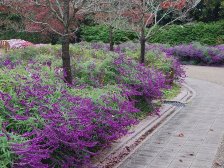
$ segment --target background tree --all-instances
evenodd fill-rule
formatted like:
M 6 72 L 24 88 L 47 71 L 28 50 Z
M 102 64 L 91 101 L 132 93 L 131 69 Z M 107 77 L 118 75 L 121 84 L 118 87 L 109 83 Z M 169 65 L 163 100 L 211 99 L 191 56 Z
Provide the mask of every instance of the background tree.
M 24 26 L 22 22 L 22 18 L 18 15 L 14 14 L 10 12 L 9 8 L 5 7 L 7 6 L 1 6 L 0 4 L 0 33 L 4 33 L 8 31 L 16 31 L 21 30 Z
M 197 21 L 201 21 L 205 22 L 216 21 L 224 18 L 224 0 L 201 0 L 201 1 L 197 6 L 195 9 L 190 12 L 190 18 L 192 18 Z
M 45 32 L 52 32 L 61 36 L 62 38 L 62 57 L 64 76 L 65 82 L 72 84 L 72 76 L 71 63 L 69 51 L 69 46 L 70 42 L 69 40 L 71 36 L 74 36 L 79 27 L 78 20 L 82 18 L 84 14 L 94 11 L 96 9 L 98 0 L 76 0 L 78 1 L 70 0 L 37 0 L 33 1 L 27 0 L 19 0 L 21 1 L 13 0 L 0 0 L 3 5 L 9 8 L 13 12 L 20 15 L 25 19 L 26 31 Z
M 109 35 L 110 51 L 113 51 L 114 49 L 114 37 L 113 39 L 115 29 L 125 29 L 126 25 L 124 21 L 125 21 L 122 15 L 127 9 L 126 6 L 127 8 L 126 2 L 123 0 L 104 0 L 100 6 L 100 10 L 95 13 L 94 16 L 96 22 L 107 26 L 109 30 Z
M 144 63 L 145 59 L 145 42 L 151 38 L 153 34 L 157 33 L 166 26 L 171 24 L 178 20 L 180 20 L 186 17 L 189 12 L 190 11 L 201 1 L 199 0 L 128 0 L 129 8 L 123 15 L 127 18 L 127 22 L 129 23 L 129 27 L 131 27 L 137 34 L 141 44 L 141 48 L 140 61 L 142 63 Z M 162 26 L 159 26 L 164 19 L 171 14 L 172 12 L 173 16 L 171 20 L 167 23 Z M 163 11 L 162 15 L 161 11 Z

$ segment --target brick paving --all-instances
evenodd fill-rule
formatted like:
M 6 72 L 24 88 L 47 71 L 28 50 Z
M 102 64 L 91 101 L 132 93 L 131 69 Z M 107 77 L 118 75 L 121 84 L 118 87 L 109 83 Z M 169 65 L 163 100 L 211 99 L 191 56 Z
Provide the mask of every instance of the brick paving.
M 188 78 L 186 81 L 188 85 L 195 89 L 197 94 L 193 101 L 190 103 L 172 118 L 161 127 L 150 137 L 130 156 L 118 167 L 121 168 L 211 168 L 224 133 L 224 86 L 202 80 Z

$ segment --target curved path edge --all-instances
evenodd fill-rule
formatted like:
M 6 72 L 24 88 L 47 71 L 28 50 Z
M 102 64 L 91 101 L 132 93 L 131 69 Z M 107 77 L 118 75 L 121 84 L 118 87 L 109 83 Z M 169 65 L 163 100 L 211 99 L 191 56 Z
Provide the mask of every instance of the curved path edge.
M 169 103 L 163 104 L 160 110 L 161 115 L 160 116 L 154 115 L 156 116 L 149 116 L 145 119 L 141 121 L 138 125 L 135 126 L 129 131 L 130 133 L 120 139 L 114 143 L 113 143 L 111 147 L 100 152 L 101 154 L 98 156 L 94 158 L 93 162 L 96 162 L 95 166 L 99 168 L 106 168 L 117 167 L 121 161 L 128 157 L 144 140 L 163 124 L 173 117 L 173 116 L 181 110 L 184 106 L 178 106 L 174 104 L 179 103 L 184 105 L 189 103 L 196 95 L 196 91 L 192 88 L 186 83 L 183 83 L 182 85 L 180 94 L 173 99 L 172 100 L 168 100 L 166 101 L 171 103 Z
M 194 98 L 194 101 L 189 102 L 183 109 L 173 115 L 170 119 L 163 123 L 149 136 L 124 160 L 116 167 L 123 168 L 211 168 L 214 163 L 215 157 L 222 140 L 224 132 L 224 86 L 212 82 L 191 78 L 187 78 L 186 81 L 188 85 L 196 90 L 197 94 Z M 220 165 L 221 168 L 224 165 Z

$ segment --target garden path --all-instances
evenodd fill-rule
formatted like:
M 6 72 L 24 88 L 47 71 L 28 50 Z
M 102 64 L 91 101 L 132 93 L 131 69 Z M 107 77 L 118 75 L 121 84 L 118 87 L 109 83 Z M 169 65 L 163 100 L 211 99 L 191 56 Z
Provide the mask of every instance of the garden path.
M 223 147 L 222 143 L 224 132 L 224 68 L 208 67 L 187 66 L 186 69 L 188 77 L 185 82 L 195 90 L 197 94 L 193 101 L 188 104 L 178 113 L 158 129 L 154 134 L 144 141 L 142 145 L 127 158 L 118 168 L 210 168 L 213 166 L 223 168 Z

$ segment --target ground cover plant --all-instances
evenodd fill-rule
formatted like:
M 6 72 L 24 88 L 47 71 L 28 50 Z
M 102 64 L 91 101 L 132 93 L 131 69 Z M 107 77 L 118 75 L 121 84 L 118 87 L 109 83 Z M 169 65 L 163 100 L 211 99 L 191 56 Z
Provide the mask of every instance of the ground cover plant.
M 152 67 L 152 66 L 168 74 L 173 75 L 177 77 L 181 75 L 181 71 L 179 61 L 184 64 L 189 64 L 212 65 L 224 65 L 224 44 L 213 46 L 203 45 L 196 42 L 192 42 L 192 43 L 173 46 L 162 44 L 149 44 L 151 43 L 146 44 L 146 51 L 145 65 Z M 131 42 L 127 42 L 116 46 L 115 52 L 123 52 L 130 57 L 136 60 L 138 59 L 139 49 L 139 44 Z M 107 51 L 109 45 L 105 45 L 102 43 L 92 43 L 93 48 L 102 48 Z M 176 71 L 171 74 L 173 68 Z M 174 57 L 179 60 L 178 62 Z
M 108 52 L 108 45 L 102 44 L 95 44 L 81 43 L 71 47 L 72 69 L 74 76 L 74 81 L 72 85 L 65 84 L 61 65 L 60 52 L 60 46 L 40 45 L 10 51 L 1 57 L 0 70 L 0 143 L 0 166 L 5 167 L 78 167 L 90 164 L 90 158 L 95 155 L 101 148 L 106 147 L 112 142 L 127 133 L 129 127 L 137 123 L 139 119 L 153 111 L 152 101 L 156 99 L 158 100 L 168 93 L 166 90 L 171 88 L 171 84 L 173 80 L 178 80 L 183 76 L 183 72 L 180 66 L 174 58 L 162 52 L 149 53 L 149 61 L 146 66 L 138 63 L 135 59 L 135 55 L 139 52 L 137 49 L 130 53 L 130 49 L 116 46 L 115 52 Z M 159 54 L 159 60 L 158 63 L 154 57 Z M 149 62 L 154 61 L 155 66 Z
M 224 64 L 224 49 L 223 45 L 214 46 L 210 46 L 202 45 L 199 43 L 190 43 L 192 44 L 184 45 L 180 45 L 168 48 L 166 51 L 166 52 L 179 58 L 183 63 L 188 64 L 193 64 L 212 65 L 220 65 Z

